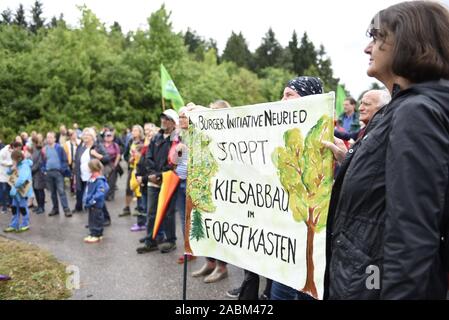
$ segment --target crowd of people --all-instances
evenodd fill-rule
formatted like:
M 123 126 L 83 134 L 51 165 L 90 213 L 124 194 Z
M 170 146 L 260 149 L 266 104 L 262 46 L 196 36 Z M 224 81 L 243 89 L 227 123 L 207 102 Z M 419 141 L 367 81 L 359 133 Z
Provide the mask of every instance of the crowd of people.
M 326 268 L 324 290 L 324 299 L 446 299 L 449 247 L 449 186 L 449 41 L 449 11 L 443 6 L 434 2 L 415 1 L 397 4 L 379 12 L 373 19 L 368 32 L 372 39 L 364 52 L 370 56 L 368 74 L 385 84 L 385 90 L 370 90 L 364 93 L 357 109 L 357 101 L 349 96 L 344 102 L 344 111 L 338 118 L 334 132 L 335 141 L 322 141 L 333 153 L 339 166 L 335 177 L 327 223 Z M 29 229 L 29 207 L 39 214 L 45 213 L 45 192 L 50 192 L 52 208 L 48 216 L 60 214 L 59 202 L 66 217 L 87 209 L 89 233 L 85 243 L 95 243 L 102 240 L 103 230 L 111 221 L 106 202 L 115 198 L 117 177 L 126 174 L 126 200 L 120 217 L 134 215 L 137 221 L 130 229 L 134 232 L 146 232 L 136 252 L 140 254 L 156 251 L 167 253 L 176 249 L 176 212 L 180 213 L 181 223 L 185 220 L 188 147 L 186 141 L 189 111 L 204 107 L 188 105 L 177 112 L 169 108 L 160 114 L 160 128 L 153 124 L 135 125 L 124 136 L 118 136 L 112 126 L 106 126 L 98 132 L 92 127 L 81 131 L 76 124 L 69 131 L 62 125 L 58 133 L 48 132 L 45 137 L 40 133 L 22 134 L 0 150 L 0 203 L 2 212 L 12 211 L 12 220 L 5 232 L 23 232 Z M 311 295 L 268 279 L 263 295 L 259 298 L 259 275 L 245 270 L 242 286 L 228 291 L 229 296 L 241 299 L 311 299 Z M 153 232 L 163 172 L 174 171 L 180 180 L 175 194 L 171 199 L 161 228 L 154 238 Z M 290 80 L 284 88 L 283 101 L 324 92 L 319 78 L 303 76 Z M 213 283 L 228 277 L 227 263 L 207 257 L 205 263 L 198 271 L 192 273 L 192 277 L 204 277 L 204 283 Z M 381 286 L 373 288 L 366 287 L 367 269 L 370 265 L 381 269 Z M 70 210 L 65 189 L 77 197 L 75 208 Z M 221 100 L 211 103 L 210 108 L 230 108 L 229 102 Z M 138 200 L 135 212 L 131 209 L 134 197 Z M 184 263 L 184 255 L 177 262 Z

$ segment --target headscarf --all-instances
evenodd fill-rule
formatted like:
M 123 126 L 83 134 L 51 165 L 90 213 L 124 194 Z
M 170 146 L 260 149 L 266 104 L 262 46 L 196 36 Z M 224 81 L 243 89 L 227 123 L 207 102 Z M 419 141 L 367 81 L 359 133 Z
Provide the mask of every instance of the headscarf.
M 293 79 L 288 82 L 286 87 L 288 87 L 292 89 L 296 92 L 302 97 L 315 94 L 319 94 L 323 93 L 323 86 L 320 78 L 316 77 L 302 76 Z

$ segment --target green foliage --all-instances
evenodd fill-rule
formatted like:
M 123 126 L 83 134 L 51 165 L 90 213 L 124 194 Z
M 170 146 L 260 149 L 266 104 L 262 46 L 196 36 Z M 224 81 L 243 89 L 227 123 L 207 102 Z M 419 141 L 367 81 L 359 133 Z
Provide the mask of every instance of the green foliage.
M 321 141 L 331 139 L 333 135 L 332 129 L 333 127 L 331 118 L 325 115 L 321 117 L 315 126 L 311 128 L 304 141 L 301 131 L 297 128 L 289 130 L 284 133 L 284 139 L 285 147 L 279 147 L 274 150 L 272 154 L 272 161 L 278 169 L 278 174 L 282 185 L 289 192 L 290 198 L 290 209 L 292 210 L 293 218 L 297 221 L 303 221 L 308 222 L 310 209 L 313 211 L 314 226 L 320 231 L 325 225 L 328 208 L 330 190 L 332 186 L 333 179 L 332 168 L 332 155 L 330 151 L 322 145 Z
M 280 66 L 282 55 L 282 48 L 275 36 L 275 34 L 270 27 L 265 36 L 262 40 L 262 44 L 256 49 L 255 56 L 255 61 L 257 70 L 261 70 L 267 67 L 276 67 Z
M 246 41 L 241 32 L 238 35 L 233 32 L 227 41 L 222 57 L 223 61 L 227 61 L 234 62 L 237 66 L 242 67 L 249 69 L 253 69 L 254 65 L 253 58 Z
M 280 68 L 268 67 L 260 71 L 262 77 L 261 82 L 261 92 L 263 97 L 265 101 L 274 101 L 278 100 L 282 97 L 283 91 L 288 80 L 294 78 L 294 74 L 285 69 Z
M 32 21 L 30 25 L 30 30 L 34 33 L 35 33 L 44 26 L 45 19 L 42 18 L 43 10 L 42 6 L 43 7 L 42 3 L 36 0 L 31 10 L 32 17 Z
M 198 241 L 203 238 L 205 237 L 204 231 L 201 212 L 196 209 L 193 209 L 193 215 L 192 228 L 191 232 L 190 237 L 191 240 L 195 239 Z
M 26 28 L 27 26 L 26 18 L 25 16 L 25 12 L 24 8 L 22 4 L 20 4 L 16 11 L 14 18 L 13 23 L 20 27 Z
M 205 40 L 189 29 L 184 35 L 173 31 L 169 13 L 164 6 L 148 17 L 148 28 L 123 34 L 121 26 L 116 22 L 107 30 L 103 23 L 85 6 L 79 6 L 80 15 L 79 28 L 67 27 L 62 15 L 53 17 L 46 25 L 41 2 L 37 0 L 28 14 L 21 5 L 13 11 L 6 9 L 2 12 L 0 22 L 0 134 L 10 141 L 18 131 L 57 129 L 61 123 L 69 124 L 76 122 L 83 126 L 109 123 L 122 126 L 149 121 L 157 123 L 162 106 L 160 84 L 160 63 L 166 67 L 186 103 L 191 101 L 206 106 L 218 99 L 224 99 L 236 106 L 279 100 L 286 82 L 298 74 L 298 64 L 307 66 L 304 72 L 320 76 L 325 83 L 326 90 L 335 90 L 330 61 L 325 55 L 324 47 L 313 57 L 309 39 L 304 37 L 300 45 L 295 33 L 287 49 L 282 49 L 271 28 L 256 51 L 257 67 L 242 33 L 232 33 L 222 57 L 218 56 L 217 44 L 213 39 Z M 302 45 L 310 49 L 304 49 L 312 59 L 305 63 L 299 52 Z M 28 15 L 31 21 L 25 21 Z

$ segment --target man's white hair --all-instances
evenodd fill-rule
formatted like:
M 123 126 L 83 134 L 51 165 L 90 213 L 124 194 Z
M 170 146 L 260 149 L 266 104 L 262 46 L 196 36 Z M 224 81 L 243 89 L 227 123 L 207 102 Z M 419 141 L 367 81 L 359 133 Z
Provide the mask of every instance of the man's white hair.
M 391 101 L 391 97 L 390 93 L 386 90 L 368 90 L 364 95 L 368 93 L 373 93 L 378 95 L 379 99 L 379 103 L 378 107 L 379 109 L 386 105 Z

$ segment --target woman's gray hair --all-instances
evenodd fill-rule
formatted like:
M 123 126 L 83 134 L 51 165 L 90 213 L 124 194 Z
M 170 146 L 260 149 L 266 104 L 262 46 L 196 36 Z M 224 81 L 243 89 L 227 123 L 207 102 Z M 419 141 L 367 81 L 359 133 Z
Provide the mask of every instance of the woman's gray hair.
M 91 128 L 92 127 L 88 127 L 84 129 L 82 133 L 82 136 L 86 135 L 90 135 L 93 139 L 95 142 L 97 138 L 96 136 L 96 132 L 95 129 Z
M 132 131 L 135 127 L 136 128 L 139 130 L 140 136 L 140 140 L 143 140 L 145 138 L 144 131 L 143 127 L 140 125 L 135 125 L 132 127 Z

